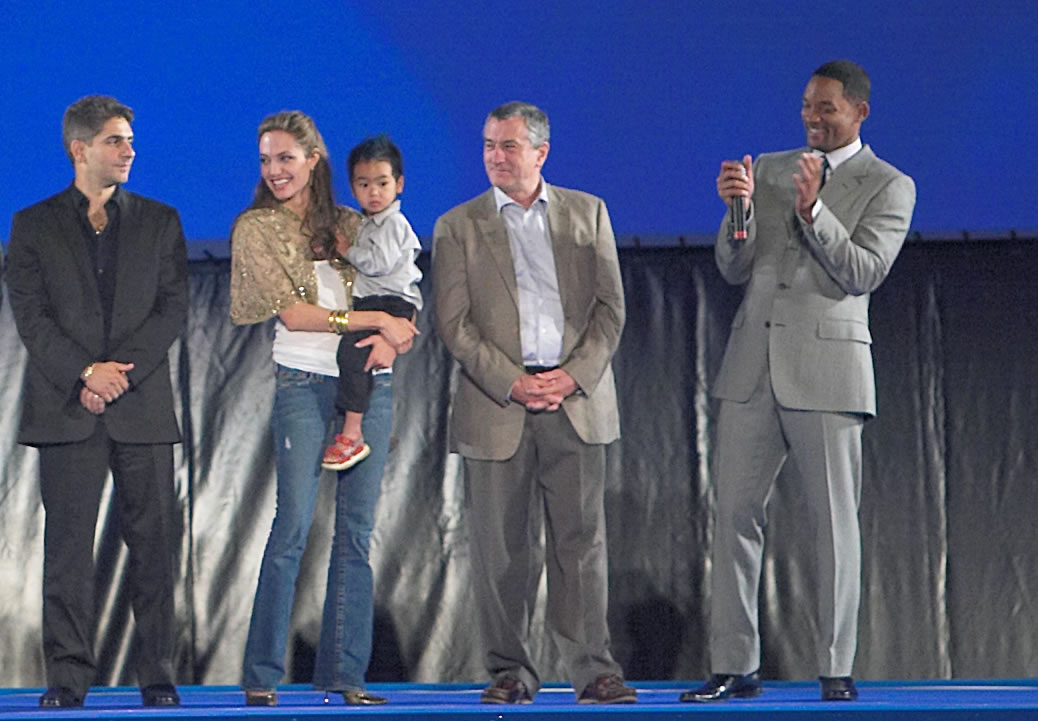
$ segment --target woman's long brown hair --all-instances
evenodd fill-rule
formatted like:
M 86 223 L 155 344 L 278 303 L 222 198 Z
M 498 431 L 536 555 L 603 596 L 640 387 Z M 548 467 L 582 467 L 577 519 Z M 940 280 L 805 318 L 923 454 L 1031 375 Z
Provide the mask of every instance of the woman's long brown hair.
M 258 127 L 257 141 L 267 132 L 278 130 L 289 133 L 300 145 L 308 158 L 317 151 L 319 158 L 311 173 L 309 184 L 310 201 L 302 225 L 303 231 L 309 238 L 314 257 L 318 259 L 330 259 L 336 257 L 336 234 L 343 211 L 336 203 L 332 184 L 331 171 L 327 148 L 312 118 L 299 110 L 278 112 L 265 118 Z M 249 209 L 275 207 L 281 205 L 261 178 L 254 191 L 253 199 Z

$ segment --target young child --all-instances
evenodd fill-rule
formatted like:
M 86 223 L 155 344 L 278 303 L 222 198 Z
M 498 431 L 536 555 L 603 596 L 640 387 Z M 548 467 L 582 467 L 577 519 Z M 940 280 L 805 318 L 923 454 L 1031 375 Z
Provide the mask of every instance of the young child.
M 353 285 L 353 310 L 381 310 L 398 317 L 413 318 L 423 304 L 418 284 L 423 275 L 415 263 L 421 247 L 417 236 L 401 211 L 397 195 L 402 192 L 404 184 L 402 155 L 396 145 L 384 134 L 364 140 L 350 152 L 347 163 L 352 191 L 366 217 L 357 237 L 344 257 L 358 270 Z M 363 369 L 371 349 L 355 347 L 354 343 L 376 331 L 356 331 L 343 334 L 337 354 L 339 373 L 337 408 L 346 413 L 342 433 L 335 435 L 335 442 L 325 450 L 321 467 L 331 470 L 345 470 L 369 456 L 370 448 L 363 440 L 362 422 L 373 386 L 372 374 Z

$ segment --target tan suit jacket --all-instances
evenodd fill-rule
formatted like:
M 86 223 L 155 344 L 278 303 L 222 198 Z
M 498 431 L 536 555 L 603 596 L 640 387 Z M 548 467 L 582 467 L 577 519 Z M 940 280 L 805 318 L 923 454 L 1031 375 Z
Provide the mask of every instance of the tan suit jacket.
M 523 405 L 508 400 L 512 384 L 523 373 L 517 285 L 509 238 L 490 190 L 441 216 L 434 227 L 433 276 L 437 332 L 461 367 L 452 409 L 451 450 L 471 459 L 504 460 L 515 454 L 527 415 Z M 578 191 L 548 186 L 548 223 L 564 314 L 563 350 L 560 365 L 577 383 L 580 391 L 564 400 L 563 409 L 580 438 L 587 444 L 604 444 L 619 438 L 620 429 L 614 378 L 610 364 L 625 322 L 625 306 L 614 236 L 605 204 L 600 198 Z
M 876 414 L 876 397 L 868 314 L 870 295 L 885 279 L 909 229 L 916 196 L 913 180 L 879 158 L 866 146 L 838 167 L 820 192 L 821 212 L 810 226 L 795 214 L 795 188 L 791 177 L 797 170 L 796 160 L 807 148 L 759 156 L 754 166 L 755 189 L 746 242 L 734 242 L 728 218 L 723 223 L 714 249 L 718 268 L 729 283 L 746 285 L 744 299 L 735 316 L 722 365 L 712 391 L 715 397 L 740 402 L 748 400 L 768 363 L 776 399 L 784 408 Z

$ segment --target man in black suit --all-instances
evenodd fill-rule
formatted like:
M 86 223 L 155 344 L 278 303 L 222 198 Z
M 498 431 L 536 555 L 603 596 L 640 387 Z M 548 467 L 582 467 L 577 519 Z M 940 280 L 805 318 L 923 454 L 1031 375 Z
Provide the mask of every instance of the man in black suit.
M 132 110 L 109 96 L 88 96 L 68 107 L 63 120 L 63 144 L 74 168 L 74 182 L 62 192 L 15 214 L 11 228 L 7 273 L 10 301 L 18 330 L 28 353 L 19 442 L 39 449 L 41 497 L 45 508 L 43 642 L 49 690 L 39 699 L 42 707 L 80 706 L 97 672 L 94 654 L 94 533 L 103 485 L 111 468 L 120 526 L 129 551 L 129 577 L 137 633 L 136 670 L 145 706 L 179 706 L 172 670 L 174 615 L 173 588 L 174 494 L 172 444 L 180 441 L 170 382 L 168 349 L 184 328 L 187 302 L 185 241 L 175 209 L 124 190 L 133 159 Z

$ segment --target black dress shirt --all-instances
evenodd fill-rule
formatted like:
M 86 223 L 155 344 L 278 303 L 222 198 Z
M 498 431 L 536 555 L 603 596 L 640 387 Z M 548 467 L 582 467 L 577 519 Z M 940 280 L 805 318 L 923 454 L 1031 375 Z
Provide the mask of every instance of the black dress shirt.
M 89 200 L 79 189 L 71 185 L 67 194 L 70 207 L 77 217 L 82 228 L 84 239 L 94 270 L 103 311 L 106 345 L 109 337 L 112 311 L 114 302 L 117 264 L 119 217 L 119 208 L 116 198 L 122 187 L 118 186 L 104 206 L 109 221 L 100 232 L 96 231 L 88 216 Z

